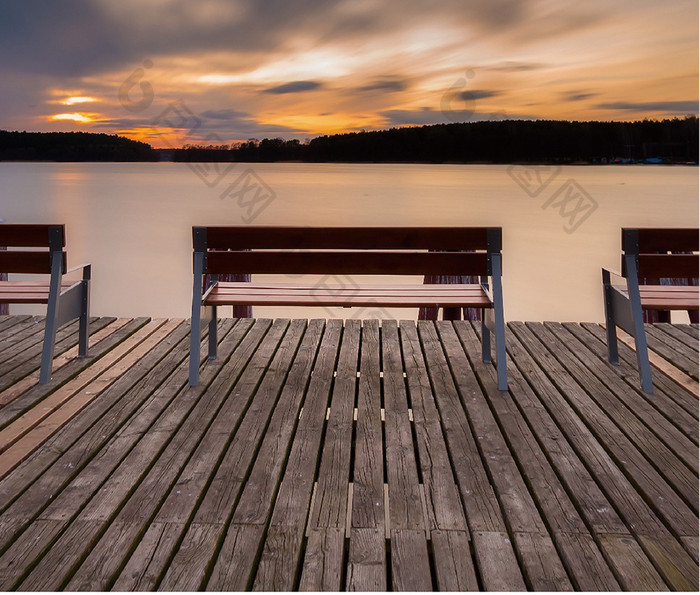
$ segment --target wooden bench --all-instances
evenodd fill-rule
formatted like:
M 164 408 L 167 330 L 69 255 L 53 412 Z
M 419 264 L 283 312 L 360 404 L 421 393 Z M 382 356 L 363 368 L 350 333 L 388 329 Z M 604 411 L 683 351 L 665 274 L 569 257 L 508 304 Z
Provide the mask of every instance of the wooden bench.
M 500 390 L 507 390 L 505 336 L 501 276 L 501 228 L 429 227 L 336 227 L 316 228 L 302 227 L 218 226 L 193 228 L 194 270 L 190 364 L 190 384 L 194 386 L 198 381 L 201 332 L 207 321 L 209 326 L 209 359 L 216 357 L 217 307 L 225 305 L 318 306 L 362 307 L 367 306 L 404 307 L 478 307 L 482 309 L 482 359 L 491 362 L 491 330 L 495 335 L 498 381 Z M 248 283 L 218 282 L 218 274 L 257 274 L 331 275 L 479 275 L 481 284 L 427 285 L 363 285 L 283 283 Z M 209 274 L 209 287 L 203 287 L 204 274 Z
M 626 278 L 626 286 L 616 286 L 611 283 L 611 271 L 602 268 L 609 362 L 614 365 L 619 365 L 616 329 L 617 325 L 634 337 L 641 385 L 644 392 L 652 394 L 653 388 L 643 318 L 643 310 L 698 310 L 699 297 L 698 286 L 640 285 L 639 278 L 697 278 L 699 262 L 698 251 L 698 229 L 669 229 L 653 228 L 631 229 L 624 228 L 622 232 L 622 273 L 617 275 Z
M 89 285 L 91 273 L 91 265 L 83 265 L 67 270 L 67 259 L 65 249 L 65 225 L 23 224 L 1 224 L 0 229 L 0 245 L 5 246 L 9 249 L 0 253 L 0 271 L 12 274 L 45 274 L 50 276 L 47 281 L 0 281 L 0 303 L 13 304 L 47 304 L 47 312 L 39 384 L 49 382 L 51 376 L 56 330 L 66 322 L 79 318 L 79 357 L 87 356 L 88 347 Z M 64 275 L 82 269 L 82 279 L 72 283 L 64 282 Z M 22 248 L 43 248 L 43 250 L 22 250 Z

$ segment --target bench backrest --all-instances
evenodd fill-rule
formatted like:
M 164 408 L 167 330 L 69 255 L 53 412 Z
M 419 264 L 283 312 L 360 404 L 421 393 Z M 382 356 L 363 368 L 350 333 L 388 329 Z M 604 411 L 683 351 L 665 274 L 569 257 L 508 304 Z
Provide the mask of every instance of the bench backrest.
M 697 278 L 700 261 L 697 253 L 699 249 L 699 240 L 698 229 L 688 228 L 622 228 L 622 275 L 627 276 L 627 269 L 625 261 L 625 255 L 634 256 L 639 277 L 656 278 Z M 686 254 L 674 254 L 670 252 L 686 252 Z
M 216 226 L 212 227 L 193 227 L 193 241 L 194 251 L 203 255 L 204 272 L 212 274 L 333 274 L 480 275 L 491 275 L 493 258 L 501 253 L 501 228 L 468 227 L 308 227 L 239 226 Z M 473 252 L 457 252 L 461 250 L 473 250 Z
M 65 231 L 65 225 L 29 224 L 0 224 L 0 245 L 10 250 L 0 251 L 0 271 L 4 273 L 50 274 L 53 258 L 60 258 L 62 262 L 62 273 L 66 272 Z M 43 248 L 46 250 L 15 250 L 11 248 Z

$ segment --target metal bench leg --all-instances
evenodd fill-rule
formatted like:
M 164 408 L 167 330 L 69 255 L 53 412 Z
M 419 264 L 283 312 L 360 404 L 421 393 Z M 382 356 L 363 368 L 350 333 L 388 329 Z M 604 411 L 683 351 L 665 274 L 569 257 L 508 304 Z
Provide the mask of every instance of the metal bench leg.
M 653 386 L 643 319 L 636 264 L 634 255 L 627 255 L 626 253 L 625 258 L 626 267 L 628 272 L 627 279 L 627 285 L 630 305 L 631 305 L 637 362 L 642 390 L 648 394 L 653 394 Z
M 55 316 L 47 315 L 41 363 L 39 384 L 45 384 L 50 381 L 51 377 L 55 343 L 56 329 L 56 320 Z
M 211 310 L 211 318 L 209 322 L 208 343 L 208 359 L 211 360 L 215 359 L 217 355 L 217 307 L 212 305 Z
M 81 284 L 82 292 L 82 299 L 79 323 L 79 350 L 78 357 L 86 357 L 88 352 L 89 332 L 89 293 L 90 291 L 88 279 L 84 279 Z
M 634 334 L 636 355 L 642 391 L 648 394 L 653 394 L 653 383 L 652 379 L 645 332 L 641 305 L 637 287 L 637 299 L 631 299 L 634 323 Z
M 63 257 L 60 250 L 51 253 L 51 275 L 47 308 L 44 339 L 40 372 L 39 384 L 45 384 L 49 382 L 51 378 L 56 332 L 58 323 L 59 305 L 59 298 L 61 286 L 63 263 Z
M 481 323 L 482 333 L 482 361 L 485 363 L 491 363 L 491 333 L 486 323 L 486 313 L 484 309 L 482 309 L 482 319 Z
M 613 365 L 619 365 L 618 346 L 616 331 L 615 312 L 614 313 L 613 299 L 610 272 L 602 268 L 604 298 L 605 318 L 607 338 L 608 356 L 609 363 Z
M 201 326 L 202 282 L 203 269 L 204 263 L 204 255 L 200 252 L 195 252 L 193 266 L 194 270 L 193 291 L 191 319 L 190 348 L 189 375 L 189 385 L 195 387 L 198 383 L 200 354 Z
M 507 369 L 505 334 L 505 326 L 503 300 L 501 278 L 501 261 L 500 254 L 494 254 L 492 257 L 492 267 L 493 289 L 494 332 L 496 343 L 496 356 L 498 383 L 499 390 L 504 391 L 508 390 Z

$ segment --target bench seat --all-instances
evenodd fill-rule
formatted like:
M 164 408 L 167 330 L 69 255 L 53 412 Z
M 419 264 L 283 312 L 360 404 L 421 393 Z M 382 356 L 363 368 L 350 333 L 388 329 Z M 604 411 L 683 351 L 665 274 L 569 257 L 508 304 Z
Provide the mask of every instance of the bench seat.
M 700 288 L 697 286 L 667 286 L 657 285 L 651 286 L 640 285 L 639 288 L 641 305 L 643 309 L 656 310 L 687 310 L 698 309 L 700 304 Z M 623 286 L 616 286 L 617 289 L 628 297 L 628 292 L 627 288 Z
M 15 304 L 48 304 L 50 290 L 50 286 L 49 282 L 31 282 L 9 281 L 0 281 L 0 303 Z M 69 289 L 78 283 L 61 283 L 61 291 Z
M 274 283 L 219 282 L 202 298 L 205 306 L 242 305 L 277 306 L 325 306 L 356 307 L 375 306 L 378 302 L 387 307 L 464 307 L 493 308 L 493 302 L 481 285 L 475 284 L 427 285 L 352 285 L 330 284 L 305 285 L 301 284 Z

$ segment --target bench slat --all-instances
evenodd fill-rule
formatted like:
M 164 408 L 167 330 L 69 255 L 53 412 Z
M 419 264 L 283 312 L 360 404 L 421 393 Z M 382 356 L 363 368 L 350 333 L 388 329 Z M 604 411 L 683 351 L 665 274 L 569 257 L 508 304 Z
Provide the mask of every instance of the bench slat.
M 637 230 L 638 234 L 639 250 L 640 253 L 648 253 L 662 251 L 699 251 L 699 237 L 697 228 L 641 228 Z M 627 229 L 622 229 L 624 247 L 624 234 Z
M 327 252 L 323 251 L 305 252 L 244 252 L 210 251 L 207 255 L 207 272 L 215 274 L 224 273 L 240 274 L 245 273 L 276 274 L 292 273 L 297 274 L 355 274 L 384 275 L 388 274 L 411 275 L 425 274 L 440 275 L 486 275 L 488 270 L 488 257 L 486 253 L 424 252 L 415 253 L 366 251 L 362 252 Z
M 50 256 L 49 252 L 43 251 L 39 252 L 25 251 L 0 251 L 0 271 L 6 273 L 46 274 L 50 274 Z M 64 250 L 63 254 L 63 272 L 66 273 L 66 254 Z
M 479 285 L 454 285 L 447 291 L 437 287 L 431 292 L 431 286 L 398 286 L 394 289 L 377 289 L 370 287 L 332 285 L 298 286 L 292 287 L 283 285 L 278 287 L 268 284 L 262 287 L 251 284 L 248 288 L 241 284 L 220 284 L 212 290 L 205 300 L 205 305 L 289 305 L 346 306 L 375 306 L 379 304 L 388 307 L 455 306 L 467 306 L 488 308 L 492 307 L 492 302 Z
M 698 286 L 639 286 L 641 304 L 643 309 L 658 310 L 695 310 L 699 309 L 700 297 L 700 292 Z M 616 288 L 624 294 L 628 295 L 627 288 L 620 286 Z
M 312 228 L 304 227 L 246 226 L 234 227 L 228 226 L 206 227 L 207 243 L 209 249 L 231 249 L 235 250 L 250 249 L 355 249 L 359 247 L 365 249 L 430 249 L 453 250 L 469 249 L 486 250 L 487 244 L 488 228 L 466 227 L 337 227 Z M 500 251 L 500 245 L 492 247 Z
M 638 258 L 638 273 L 639 277 L 674 278 L 697 278 L 700 261 L 698 254 L 640 254 Z
M 62 230 L 63 245 L 65 246 L 65 225 L 29 224 L 13 224 L 5 223 L 0 226 L 0 246 L 11 247 L 49 247 L 49 228 L 56 227 L 60 227 Z

